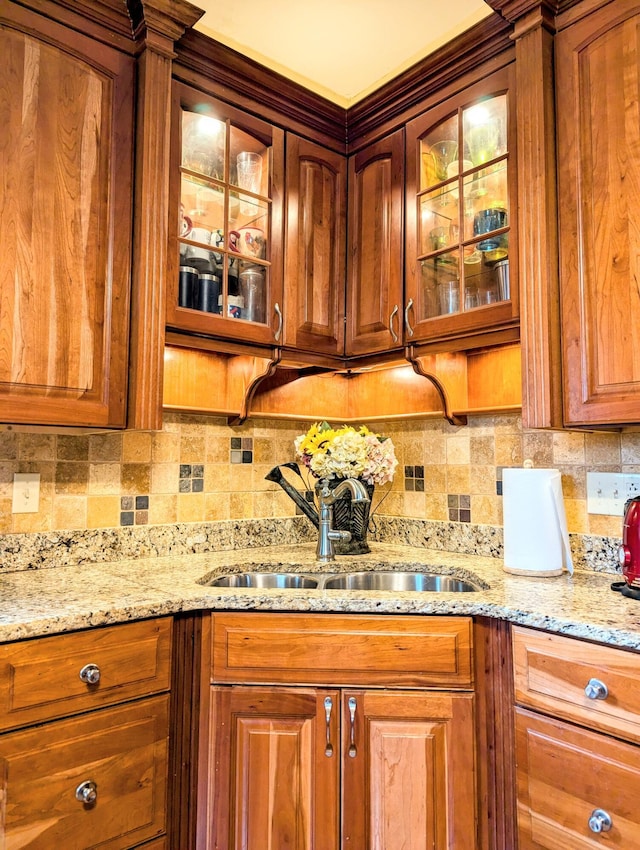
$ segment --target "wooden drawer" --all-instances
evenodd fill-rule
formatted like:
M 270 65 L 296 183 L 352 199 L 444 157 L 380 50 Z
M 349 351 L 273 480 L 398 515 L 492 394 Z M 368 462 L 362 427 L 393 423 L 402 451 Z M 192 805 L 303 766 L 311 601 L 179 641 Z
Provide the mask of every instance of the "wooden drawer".
M 516 702 L 600 730 L 634 741 L 640 741 L 640 654 L 628 651 L 513 626 L 513 645 L 515 696 Z M 596 679 L 606 685 L 609 695 L 604 699 L 589 698 L 584 691 L 591 679 Z
M 164 832 L 167 778 L 168 694 L 64 720 L 56 721 L 36 728 L 6 734 L 0 742 L 0 774 L 3 778 L 6 808 L 5 825 L 6 846 L 12 850 L 50 850 L 55 847 L 67 850 L 85 850 L 96 847 L 123 850 Z M 98 790 L 95 804 L 86 804 L 76 799 L 76 789 L 86 781 L 94 782 Z
M 472 620 L 466 617 L 430 617 L 275 614 L 229 614 L 213 614 L 212 645 L 212 681 L 219 683 L 286 683 L 291 684 L 364 685 L 469 688 L 473 683 L 472 650 Z
M 640 850 L 640 752 L 637 746 L 613 740 L 602 735 L 534 714 L 522 709 L 516 709 L 517 795 L 519 850 L 593 850 L 598 847 L 617 848 L 621 850 Z M 611 816 L 612 824 L 610 831 L 595 833 L 589 828 L 589 820 L 596 809 L 602 809 Z
M 167 690 L 170 684 L 170 653 L 172 626 L 171 617 L 140 622 L 0 645 L 0 730 L 31 724 Z M 80 677 L 80 671 L 88 664 L 96 665 L 101 673 L 97 684 L 86 684 Z

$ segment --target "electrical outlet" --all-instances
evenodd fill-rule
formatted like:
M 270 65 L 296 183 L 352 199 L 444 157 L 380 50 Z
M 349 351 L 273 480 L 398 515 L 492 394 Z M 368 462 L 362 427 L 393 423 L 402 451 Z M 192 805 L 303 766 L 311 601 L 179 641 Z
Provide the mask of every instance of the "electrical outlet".
M 40 473 L 15 473 L 14 478 L 12 508 L 12 513 L 24 513 L 37 512 L 39 508 L 40 480 Z

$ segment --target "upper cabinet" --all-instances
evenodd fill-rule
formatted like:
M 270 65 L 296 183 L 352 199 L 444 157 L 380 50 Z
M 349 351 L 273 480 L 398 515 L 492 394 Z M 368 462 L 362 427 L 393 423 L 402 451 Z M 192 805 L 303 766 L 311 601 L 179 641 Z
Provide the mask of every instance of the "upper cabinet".
M 640 96 L 640 66 L 637 49 L 640 32 L 640 5 L 630 0 L 615 0 L 558 32 L 556 39 L 556 78 L 559 206 L 560 288 L 563 369 L 564 425 L 626 424 L 640 422 L 640 296 L 638 285 L 640 249 L 640 126 L 637 107 Z
M 167 323 L 173 329 L 265 344 L 282 343 L 283 327 L 282 225 L 283 221 L 284 132 L 229 105 L 206 96 L 180 83 L 175 83 L 172 120 L 171 220 L 175 225 L 170 235 Z
M 518 306 L 515 211 L 516 167 L 511 98 L 513 89 L 510 71 L 506 68 L 489 76 L 410 122 L 407 128 L 405 308 L 405 340 L 410 343 L 466 336 L 517 324 Z
M 347 168 L 345 156 L 288 132 L 286 143 L 286 217 L 284 345 L 293 349 L 340 357 L 344 351 L 344 315 L 346 244 Z
M 346 355 L 370 354 L 402 346 L 403 252 L 404 130 L 400 129 L 349 158 L 349 202 L 346 321 L 347 325 Z
M 13 3 L 4 0 L 0 5 L 0 39 L 3 58 L 0 67 L 2 129 L 0 144 L 3 176 L 0 198 L 0 422 L 124 427 L 126 414 L 132 233 L 134 58 Z

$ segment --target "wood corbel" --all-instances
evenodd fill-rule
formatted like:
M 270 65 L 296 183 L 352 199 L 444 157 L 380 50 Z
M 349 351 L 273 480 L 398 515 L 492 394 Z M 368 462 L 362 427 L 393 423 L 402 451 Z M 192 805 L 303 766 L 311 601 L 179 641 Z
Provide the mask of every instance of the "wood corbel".
M 228 417 L 228 424 L 231 426 L 238 426 L 243 424 L 249 416 L 251 403 L 258 389 L 263 382 L 275 373 L 277 366 L 281 359 L 281 348 L 273 348 L 271 359 L 260 358 L 256 357 L 252 358 L 252 370 L 254 374 L 248 378 L 241 405 L 240 413 L 236 416 Z M 256 372 L 259 362 L 262 362 L 263 366 L 262 371 Z M 242 359 L 239 357 L 237 363 Z
M 411 365 L 415 373 L 425 378 L 431 382 L 435 389 L 440 399 L 444 418 L 451 424 L 457 426 L 467 425 L 467 415 L 457 415 L 452 412 L 447 392 L 443 384 L 437 376 L 433 373 L 426 371 L 423 367 L 419 357 L 415 354 L 415 346 L 411 345 L 405 348 L 405 358 Z

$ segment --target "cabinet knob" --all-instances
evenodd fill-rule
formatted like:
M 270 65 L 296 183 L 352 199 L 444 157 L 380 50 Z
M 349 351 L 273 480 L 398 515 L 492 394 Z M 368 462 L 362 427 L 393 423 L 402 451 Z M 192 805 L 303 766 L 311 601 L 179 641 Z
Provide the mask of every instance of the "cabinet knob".
M 596 700 L 605 700 L 608 696 L 608 687 L 601 681 L 592 677 L 589 681 L 584 690 L 585 694 L 589 699 Z
M 409 317 L 409 312 L 412 308 L 414 303 L 412 298 L 410 298 L 406 305 L 404 313 L 405 325 L 407 330 L 407 334 L 410 338 L 414 335 L 414 331 L 410 324 Z
M 96 665 L 91 663 L 86 665 L 80 670 L 79 675 L 80 679 L 87 684 L 93 685 L 99 683 L 101 675 L 99 667 Z
M 594 809 L 589 819 L 588 824 L 589 827 L 592 832 L 597 833 L 605 832 L 610 830 L 612 826 L 612 818 L 605 810 L 599 809 Z
M 97 785 L 92 781 L 88 780 L 81 783 L 76 789 L 75 793 L 76 799 L 84 804 L 91 805 L 95 803 L 97 799 Z

